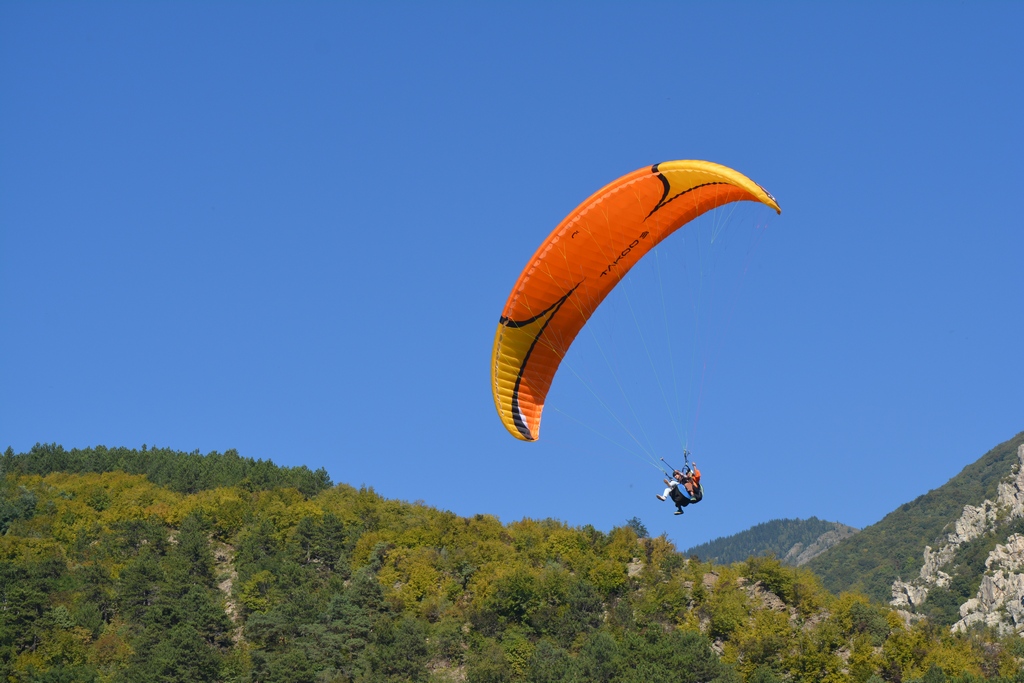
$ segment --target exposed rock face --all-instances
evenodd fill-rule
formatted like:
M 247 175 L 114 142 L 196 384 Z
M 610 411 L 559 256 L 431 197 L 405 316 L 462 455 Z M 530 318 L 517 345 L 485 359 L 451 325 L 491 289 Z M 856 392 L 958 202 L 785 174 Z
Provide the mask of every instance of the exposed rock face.
M 1014 632 L 1024 635 L 1024 574 L 997 572 L 993 575 L 984 575 L 977 597 L 969 600 L 960 607 L 961 619 L 953 626 L 952 631 L 963 631 L 975 624 L 979 623 L 998 628 L 1002 632 Z
M 639 558 L 632 558 L 631 562 L 627 564 L 627 575 L 631 578 L 638 576 L 642 573 L 644 566 L 643 561 Z
M 224 610 L 235 626 L 231 638 L 237 644 L 243 640 L 241 613 L 233 598 L 232 587 L 237 578 L 237 572 L 234 565 L 235 553 L 235 548 L 229 545 L 221 543 L 215 543 L 214 548 L 215 565 L 218 575 L 225 577 L 218 584 L 218 588 L 224 595 Z
M 921 605 L 927 597 L 928 591 L 926 587 L 919 587 L 907 582 L 897 581 L 893 583 L 892 594 L 893 598 L 890 603 L 897 608 L 915 607 Z
M 1008 538 L 1006 544 L 997 545 L 986 560 L 987 573 L 983 578 L 976 598 L 970 599 L 960 607 L 961 620 L 954 625 L 953 631 L 962 631 L 974 624 L 981 623 L 995 627 L 1004 632 L 1011 631 L 1024 634 L 1024 574 L 1018 572 L 1024 568 L 1024 535 L 1014 534 Z
M 797 566 L 802 566 L 841 541 L 857 533 L 858 529 L 845 525 L 837 524 L 835 528 L 822 534 L 812 543 L 805 547 L 802 543 L 795 544 L 780 561 L 784 563 Z
M 965 505 L 961 517 L 954 523 L 953 529 L 936 552 L 929 546 L 924 549 L 924 562 L 918 578 L 910 582 L 896 580 L 892 587 L 892 605 L 903 608 L 919 606 L 925 602 L 930 588 L 949 586 L 950 575 L 941 570 L 953 560 L 960 546 L 993 530 L 998 524 L 1024 516 L 1024 444 L 1017 451 L 1018 463 L 1009 477 L 998 485 L 996 501 L 985 500 L 980 506 Z M 990 553 L 986 561 L 987 572 L 983 578 L 976 597 L 969 600 L 960 607 L 961 619 L 953 627 L 953 631 L 962 631 L 974 624 L 983 623 L 1006 632 L 1024 633 L 1024 563 L 1024 535 L 1014 534 Z
M 1014 534 L 1008 538 L 1006 545 L 997 545 L 986 560 L 986 568 L 990 570 L 1000 568 L 1010 571 L 1016 571 L 1024 569 L 1024 534 Z
M 767 610 L 785 612 L 788 608 L 779 596 L 765 588 L 762 582 L 758 581 L 746 588 L 747 594 L 752 598 L 758 599 Z

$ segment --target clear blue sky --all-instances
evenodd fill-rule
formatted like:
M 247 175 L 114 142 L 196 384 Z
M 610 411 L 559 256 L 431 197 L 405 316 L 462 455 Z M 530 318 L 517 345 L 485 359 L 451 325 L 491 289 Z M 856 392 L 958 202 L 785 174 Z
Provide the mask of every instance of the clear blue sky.
M 1021 217 L 1024 5 L 1017 3 L 92 3 L 4 2 L 0 11 L 0 448 L 29 449 L 35 442 L 225 451 L 328 470 L 333 479 L 462 513 L 492 512 L 504 520 L 551 517 L 607 529 L 635 516 L 685 547 L 774 518 L 816 516 L 861 527 L 945 481 L 996 444 L 1024 430 L 1024 235 Z M 561 415 L 588 415 L 586 392 L 559 376 L 551 392 L 540 443 L 512 440 L 494 413 L 488 373 L 494 327 L 512 284 L 538 243 L 583 197 L 618 176 L 652 162 L 702 158 L 733 166 L 771 190 L 784 208 L 759 241 L 705 389 L 696 454 L 704 472 L 708 498 L 679 519 L 655 499 L 661 474 Z M 630 386 L 642 408 L 655 389 Z

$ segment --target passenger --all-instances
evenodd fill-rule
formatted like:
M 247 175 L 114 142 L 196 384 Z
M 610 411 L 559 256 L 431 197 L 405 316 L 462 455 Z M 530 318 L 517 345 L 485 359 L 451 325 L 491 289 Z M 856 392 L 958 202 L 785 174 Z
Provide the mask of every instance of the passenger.
M 691 503 L 689 495 L 680 490 L 680 484 L 684 485 L 684 491 L 687 479 L 685 474 L 678 470 L 674 470 L 672 480 L 666 479 L 663 480 L 667 487 L 662 494 L 656 496 L 659 500 L 664 501 L 666 497 L 670 497 L 677 508 L 674 515 L 683 515 L 683 508 Z

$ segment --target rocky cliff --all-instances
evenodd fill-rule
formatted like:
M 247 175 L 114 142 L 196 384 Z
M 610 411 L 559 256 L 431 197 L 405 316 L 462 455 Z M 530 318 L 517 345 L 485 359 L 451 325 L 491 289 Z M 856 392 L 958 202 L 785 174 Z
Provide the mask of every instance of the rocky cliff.
M 984 569 L 975 595 L 962 603 L 959 608 L 960 619 L 951 627 L 955 631 L 962 631 L 975 624 L 985 624 L 1004 632 L 1024 633 L 1024 534 L 1011 532 L 1020 525 L 1014 523 L 1024 518 L 1024 444 L 1017 448 L 1017 463 L 1009 475 L 999 483 L 995 500 L 985 500 L 979 505 L 965 505 L 961 515 L 951 526 L 937 550 L 926 545 L 923 555 L 923 563 L 918 576 L 910 581 L 896 580 L 892 585 L 892 604 L 904 610 L 905 617 L 910 620 L 923 611 L 930 595 L 938 589 L 949 589 L 956 578 L 972 579 L 968 570 L 967 549 L 984 549 L 993 544 L 984 560 Z M 981 540 L 1002 538 L 1001 542 L 978 545 Z
M 807 566 L 815 572 L 832 592 L 860 591 L 880 601 L 891 600 L 894 581 L 901 579 L 916 588 L 909 579 L 918 576 L 924 562 L 923 550 L 927 545 L 941 549 L 963 515 L 965 504 L 983 508 L 982 501 L 1000 499 L 999 485 L 1008 482 L 1008 477 L 1019 463 L 1018 450 L 1024 443 L 1024 431 L 994 447 L 977 460 L 967 465 L 945 484 L 901 505 L 883 518 L 813 559 Z M 988 553 L 1015 532 L 1024 533 L 1024 517 L 1011 523 L 997 535 L 991 531 L 958 546 L 956 560 L 941 569 L 952 578 L 946 587 L 932 586 L 927 608 L 918 613 L 926 614 L 935 622 L 950 626 L 960 619 L 959 606 L 977 593 L 984 570 L 984 562 Z M 970 525 L 966 519 L 961 522 L 961 527 Z

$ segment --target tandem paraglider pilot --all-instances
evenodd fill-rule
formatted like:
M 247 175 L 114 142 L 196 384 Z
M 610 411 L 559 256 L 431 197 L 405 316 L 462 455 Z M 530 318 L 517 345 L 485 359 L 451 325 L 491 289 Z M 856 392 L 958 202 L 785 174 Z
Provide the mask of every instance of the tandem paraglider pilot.
M 695 504 L 701 501 L 703 497 L 703 489 L 700 483 L 701 474 L 695 463 L 686 464 L 683 471 L 673 470 L 672 480 L 667 479 L 663 480 L 667 487 L 662 494 L 656 495 L 659 500 L 663 501 L 670 497 L 676 506 L 675 515 L 683 515 L 683 507 L 691 504 Z

